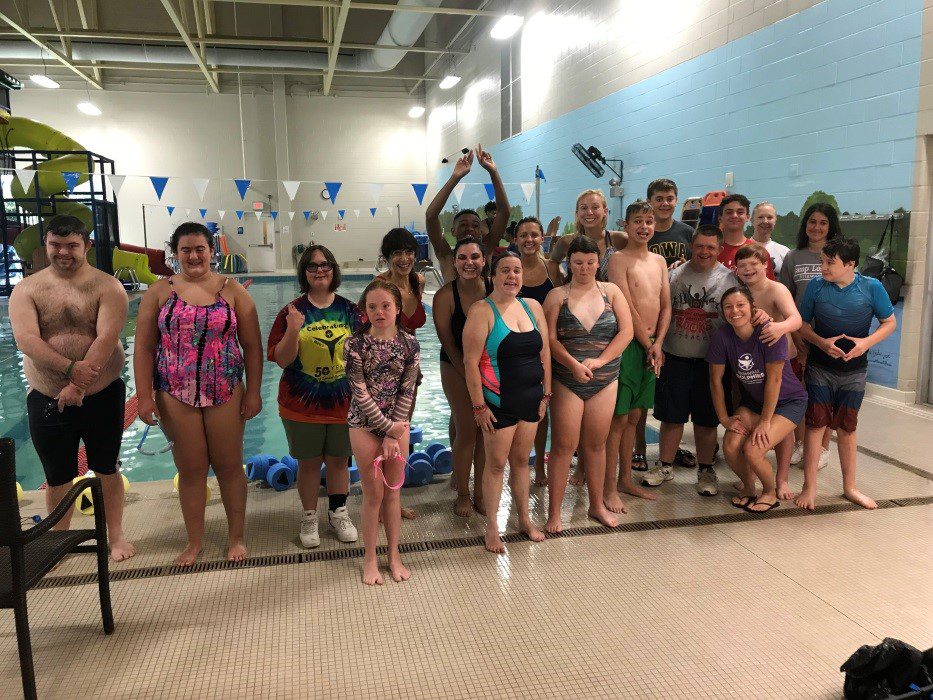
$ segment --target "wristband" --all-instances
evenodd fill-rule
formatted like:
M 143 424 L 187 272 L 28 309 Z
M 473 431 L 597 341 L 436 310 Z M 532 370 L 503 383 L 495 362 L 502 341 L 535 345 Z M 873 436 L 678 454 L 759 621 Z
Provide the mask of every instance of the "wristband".
M 76 361 L 72 360 L 68 366 L 66 370 L 65 375 L 66 379 L 70 379 L 71 374 L 76 363 Z
M 543 394 L 543 400 L 549 404 L 553 394 L 550 392 Z
M 487 408 L 486 403 L 472 406 L 472 413 L 477 414 L 484 412 Z

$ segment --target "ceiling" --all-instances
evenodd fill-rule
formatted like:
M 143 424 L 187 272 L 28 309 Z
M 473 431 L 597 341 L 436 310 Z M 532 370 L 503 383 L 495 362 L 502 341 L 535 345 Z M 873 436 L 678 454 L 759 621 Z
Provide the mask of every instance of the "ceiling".
M 438 7 L 427 12 L 399 11 L 395 0 L 0 0 L 0 67 L 26 84 L 30 75 L 43 72 L 67 88 L 234 92 L 240 89 L 271 91 L 275 79 L 283 80 L 288 94 L 420 94 L 426 81 L 439 80 L 460 54 L 467 52 L 477 31 L 487 31 L 496 16 L 504 15 L 502 0 L 433 0 Z M 384 31 L 393 15 L 393 37 L 403 25 L 415 40 L 407 52 L 372 51 L 392 40 Z M 401 0 L 402 5 L 430 5 L 432 0 Z

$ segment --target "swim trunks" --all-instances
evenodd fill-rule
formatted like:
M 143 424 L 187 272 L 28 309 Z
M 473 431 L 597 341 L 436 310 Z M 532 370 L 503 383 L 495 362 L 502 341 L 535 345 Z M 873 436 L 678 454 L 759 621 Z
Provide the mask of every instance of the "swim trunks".
M 656 377 L 653 369 L 646 364 L 647 354 L 645 350 L 637 340 L 633 340 L 627 347 L 621 356 L 617 400 L 615 411 L 615 415 L 624 415 L 634 408 L 651 409 L 654 405 Z

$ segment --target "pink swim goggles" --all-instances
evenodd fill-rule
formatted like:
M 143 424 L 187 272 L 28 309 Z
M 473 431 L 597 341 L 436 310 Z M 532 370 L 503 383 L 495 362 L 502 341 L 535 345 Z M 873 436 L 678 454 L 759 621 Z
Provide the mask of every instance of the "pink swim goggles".
M 390 484 L 386 479 L 382 466 L 384 461 L 384 456 L 380 455 L 373 461 L 373 466 L 376 471 L 379 472 L 386 487 L 392 490 L 399 490 L 403 485 L 405 477 L 404 470 L 399 480 L 396 484 Z M 405 463 L 401 456 L 393 458 Z

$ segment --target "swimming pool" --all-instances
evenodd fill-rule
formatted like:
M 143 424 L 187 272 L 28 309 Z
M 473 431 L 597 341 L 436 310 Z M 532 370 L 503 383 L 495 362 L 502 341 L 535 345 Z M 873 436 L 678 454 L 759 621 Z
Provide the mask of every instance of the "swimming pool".
M 22 367 L 22 357 L 14 343 L 8 317 L 5 312 L 0 319 L 0 435 L 16 440 L 16 468 L 18 481 L 27 489 L 37 489 L 45 480 L 43 471 L 30 439 L 24 398 L 28 389 Z M 419 390 L 413 422 L 424 429 L 424 440 L 448 443 L 449 408 L 441 386 L 438 368 L 440 344 L 436 336 L 428 307 L 428 323 L 417 335 L 420 345 L 424 380 Z M 264 410 L 246 425 L 244 440 L 244 458 L 260 453 L 270 453 L 279 457 L 287 453 L 287 444 L 277 408 L 277 393 L 281 369 L 274 363 L 265 361 L 261 391 Z M 131 482 L 171 479 L 176 471 L 170 454 L 145 456 L 136 449 L 145 425 L 137 419 L 124 433 L 120 454 L 122 469 Z M 294 278 L 254 278 L 250 290 L 258 310 L 263 343 L 278 311 L 299 294 Z M 122 375 L 127 384 L 127 398 L 135 393 L 132 371 L 137 300 L 130 306 L 130 316 L 121 335 L 127 355 L 127 362 Z M 338 293 L 356 302 L 370 277 L 345 277 Z M 166 444 L 159 431 L 151 431 L 146 444 L 147 451 L 154 451 Z

